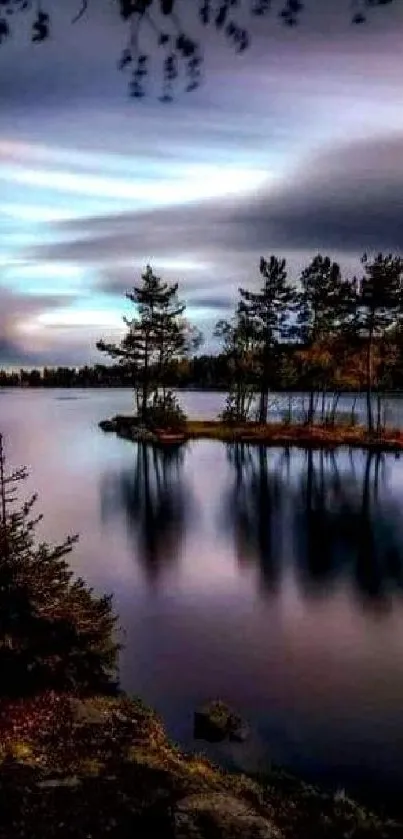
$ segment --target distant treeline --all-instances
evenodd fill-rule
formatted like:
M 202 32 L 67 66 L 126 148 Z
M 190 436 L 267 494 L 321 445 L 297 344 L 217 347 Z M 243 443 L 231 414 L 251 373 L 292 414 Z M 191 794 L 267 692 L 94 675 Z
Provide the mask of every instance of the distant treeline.
M 119 364 L 106 365 L 97 364 L 78 367 L 47 367 L 40 369 L 0 370 L 0 387 L 51 388 L 83 388 L 122 387 L 133 388 L 132 370 Z M 197 355 L 191 358 L 171 363 L 167 372 L 166 383 L 169 388 L 191 388 L 207 390 L 228 391 L 233 380 L 233 362 L 225 353 Z M 301 345 L 291 344 L 284 344 L 278 354 L 277 363 L 270 368 L 270 390 L 277 391 L 309 392 L 314 383 L 314 375 L 301 361 Z M 403 334 L 395 336 L 395 354 L 393 368 L 390 372 L 386 388 L 382 385 L 381 390 L 396 391 L 403 391 Z M 356 392 L 360 389 L 356 378 L 352 376 L 351 381 L 343 381 L 343 391 Z M 334 380 L 327 383 L 329 391 L 338 389 L 337 372 Z M 249 383 L 254 384 L 254 376 L 251 370 L 249 376 Z
M 97 364 L 93 366 L 86 365 L 79 367 L 46 367 L 42 369 L 21 369 L 17 371 L 0 370 L 0 387 L 34 387 L 65 388 L 76 387 L 80 388 L 113 387 L 133 387 L 133 376 L 130 367 L 117 364 L 107 365 Z M 207 354 L 172 363 L 168 369 L 166 382 L 168 386 L 181 388 L 194 387 L 205 389 L 227 389 L 231 379 L 230 364 L 226 354 L 210 355 Z

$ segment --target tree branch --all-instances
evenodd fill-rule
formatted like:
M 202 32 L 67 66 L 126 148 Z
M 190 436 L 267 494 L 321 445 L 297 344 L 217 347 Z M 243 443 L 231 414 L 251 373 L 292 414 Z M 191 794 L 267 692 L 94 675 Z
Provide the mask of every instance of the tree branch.
M 78 22 L 86 13 L 88 9 L 89 1 L 90 0 L 82 0 L 82 4 L 79 10 L 72 20 L 72 24 L 74 24 Z

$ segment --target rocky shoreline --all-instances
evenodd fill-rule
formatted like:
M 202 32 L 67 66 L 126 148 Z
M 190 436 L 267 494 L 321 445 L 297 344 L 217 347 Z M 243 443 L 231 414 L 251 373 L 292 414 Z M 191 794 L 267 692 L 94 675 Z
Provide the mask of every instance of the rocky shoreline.
M 391 820 L 381 819 L 352 801 L 343 793 L 330 794 L 279 773 L 272 772 L 260 783 L 245 775 L 225 773 L 201 755 L 184 753 L 169 740 L 159 717 L 139 700 L 125 696 L 109 697 L 96 695 L 84 697 L 48 692 L 34 698 L 0 702 L 0 839 L 71 837 L 78 839 L 125 838 L 147 839 L 152 836 L 168 839 L 249 839 L 339 839 L 344 836 L 353 839 L 398 839 L 402 834 L 403 825 Z

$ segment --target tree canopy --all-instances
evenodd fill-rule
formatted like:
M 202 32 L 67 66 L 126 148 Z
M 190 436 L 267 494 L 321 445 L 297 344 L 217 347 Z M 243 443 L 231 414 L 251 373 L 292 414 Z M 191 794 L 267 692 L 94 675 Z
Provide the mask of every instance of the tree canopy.
M 130 371 L 135 392 L 137 412 L 144 422 L 150 423 L 151 417 L 155 420 L 166 420 L 168 415 L 172 416 L 177 413 L 175 399 L 166 386 L 166 376 L 172 362 L 186 357 L 192 349 L 199 345 L 201 338 L 198 333 L 183 316 L 186 306 L 177 297 L 178 284 L 168 285 L 152 272 L 152 268 L 148 265 L 141 277 L 141 282 L 125 295 L 136 310 L 132 318 L 123 318 L 128 331 L 119 344 L 106 343 L 102 340 L 97 342 L 97 348 L 122 364 Z

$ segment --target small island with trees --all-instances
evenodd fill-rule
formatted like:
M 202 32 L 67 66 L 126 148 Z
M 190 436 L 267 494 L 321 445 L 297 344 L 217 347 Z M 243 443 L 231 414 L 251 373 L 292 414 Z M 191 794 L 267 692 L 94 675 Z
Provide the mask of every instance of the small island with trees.
M 175 392 L 175 373 L 202 343 L 202 337 L 185 316 L 186 305 L 178 298 L 178 286 L 165 283 L 147 266 L 139 284 L 126 294 L 136 309 L 132 319 L 123 318 L 128 330 L 119 345 L 98 341 L 97 348 L 115 361 L 134 391 L 135 409 L 131 416 L 118 416 L 100 423 L 101 428 L 131 439 L 163 444 L 180 444 L 189 439 L 202 438 L 273 445 L 333 446 L 341 444 L 371 448 L 399 450 L 403 448 L 403 433 L 386 425 L 385 393 L 395 389 L 401 375 L 403 355 L 403 260 L 399 256 L 379 254 L 372 259 L 362 256 L 363 277 L 344 278 L 339 266 L 327 256 L 316 255 L 302 272 L 297 285 L 289 281 L 286 260 L 273 256 L 260 260 L 261 287 L 257 290 L 239 289 L 239 300 L 232 318 L 217 322 L 215 335 L 222 343 L 221 359 L 225 359 L 227 398 L 224 411 L 217 420 L 186 419 Z M 269 397 L 280 380 L 282 389 L 291 394 L 280 421 L 269 422 Z M 308 393 L 307 404 L 296 416 L 291 396 L 297 385 Z M 346 393 L 355 393 L 350 414 L 342 416 L 338 411 L 339 400 Z M 355 407 L 359 395 L 365 396 L 366 424 L 358 424 Z

